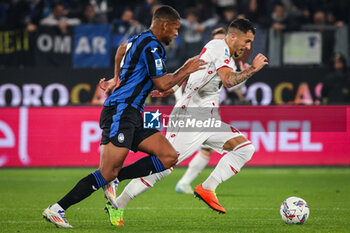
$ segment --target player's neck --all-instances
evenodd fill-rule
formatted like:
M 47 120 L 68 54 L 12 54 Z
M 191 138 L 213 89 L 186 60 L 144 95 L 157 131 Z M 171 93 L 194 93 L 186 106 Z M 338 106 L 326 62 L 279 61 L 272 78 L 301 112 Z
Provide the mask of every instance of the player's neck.
M 230 56 L 233 57 L 234 57 L 236 53 L 235 53 L 234 49 L 230 47 L 230 44 L 228 40 L 230 39 L 226 37 L 224 40 L 225 40 L 225 42 L 229 48 Z
M 156 38 L 160 41 L 161 40 L 160 31 L 159 29 L 152 24 L 150 28 L 149 27 L 150 30 Z

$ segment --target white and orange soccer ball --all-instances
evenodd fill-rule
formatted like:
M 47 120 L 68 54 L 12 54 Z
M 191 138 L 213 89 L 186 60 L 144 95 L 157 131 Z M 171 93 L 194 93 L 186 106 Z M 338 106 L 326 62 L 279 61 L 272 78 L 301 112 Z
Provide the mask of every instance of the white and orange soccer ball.
M 283 201 L 283 202 L 280 208 L 280 214 L 281 216 L 283 221 L 288 224 L 302 224 L 306 222 L 309 216 L 310 212 L 309 208 L 306 202 L 306 201 L 301 198 L 297 197 L 290 197 Z

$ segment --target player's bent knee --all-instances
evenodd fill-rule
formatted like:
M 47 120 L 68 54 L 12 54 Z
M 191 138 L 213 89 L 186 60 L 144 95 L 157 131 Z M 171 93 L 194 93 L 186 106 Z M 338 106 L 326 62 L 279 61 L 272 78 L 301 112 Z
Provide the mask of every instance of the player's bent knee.
M 178 155 L 175 151 L 173 152 L 169 152 L 165 155 L 163 155 L 161 159 L 160 159 L 165 169 L 168 169 L 176 165 L 176 164 L 178 160 Z
M 248 145 L 243 147 L 235 151 L 235 152 L 239 154 L 239 156 L 244 160 L 244 164 L 245 163 L 251 160 L 252 157 L 255 151 L 255 147 L 251 144 Z
M 252 144 L 245 147 L 248 147 L 246 148 L 247 162 L 251 160 L 252 157 L 255 152 L 255 148 Z
M 114 180 L 118 175 L 119 171 L 120 171 L 121 167 L 114 168 L 103 166 L 99 168 L 100 171 L 106 182 L 107 183 Z
M 106 182 L 107 183 L 108 183 L 113 180 L 114 180 L 116 176 L 114 178 L 114 175 L 112 173 L 108 172 L 105 170 L 100 169 L 100 171 L 102 175 Z
M 231 151 L 241 144 L 247 142 L 248 140 L 243 136 L 239 136 L 237 137 L 229 139 L 231 140 L 226 141 L 224 145 L 223 144 L 223 149 L 227 151 Z

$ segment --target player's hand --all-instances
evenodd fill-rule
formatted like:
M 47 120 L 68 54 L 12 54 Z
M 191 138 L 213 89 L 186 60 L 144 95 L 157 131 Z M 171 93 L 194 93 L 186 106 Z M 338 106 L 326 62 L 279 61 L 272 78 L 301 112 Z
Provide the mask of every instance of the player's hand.
M 208 63 L 203 60 L 198 57 L 200 56 L 196 56 L 191 58 L 186 61 L 183 67 L 186 71 L 189 75 L 190 74 L 196 71 L 203 69 L 205 69 L 205 65 Z
M 252 66 L 255 70 L 255 72 L 259 71 L 261 69 L 266 65 L 268 65 L 268 60 L 263 54 L 259 53 L 254 59 L 252 63 Z
M 153 90 L 150 94 L 152 98 L 153 97 L 163 98 L 171 94 L 171 91 L 169 91 L 161 92 L 157 90 Z
M 109 96 L 111 93 L 111 92 L 117 84 L 116 78 L 113 78 L 107 81 L 104 81 L 107 79 L 103 78 L 102 79 L 101 78 L 99 82 L 99 86 L 104 92 L 105 96 Z

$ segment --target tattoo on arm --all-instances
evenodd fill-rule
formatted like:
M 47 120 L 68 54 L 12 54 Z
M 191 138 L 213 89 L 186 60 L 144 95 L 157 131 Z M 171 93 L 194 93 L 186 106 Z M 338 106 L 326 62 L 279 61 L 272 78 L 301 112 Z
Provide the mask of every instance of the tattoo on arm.
M 255 68 L 251 66 L 247 69 L 243 71 L 238 73 L 239 72 L 232 72 L 227 79 L 227 84 L 228 82 L 229 87 L 232 87 L 246 80 L 251 77 L 251 76 L 255 74 Z

